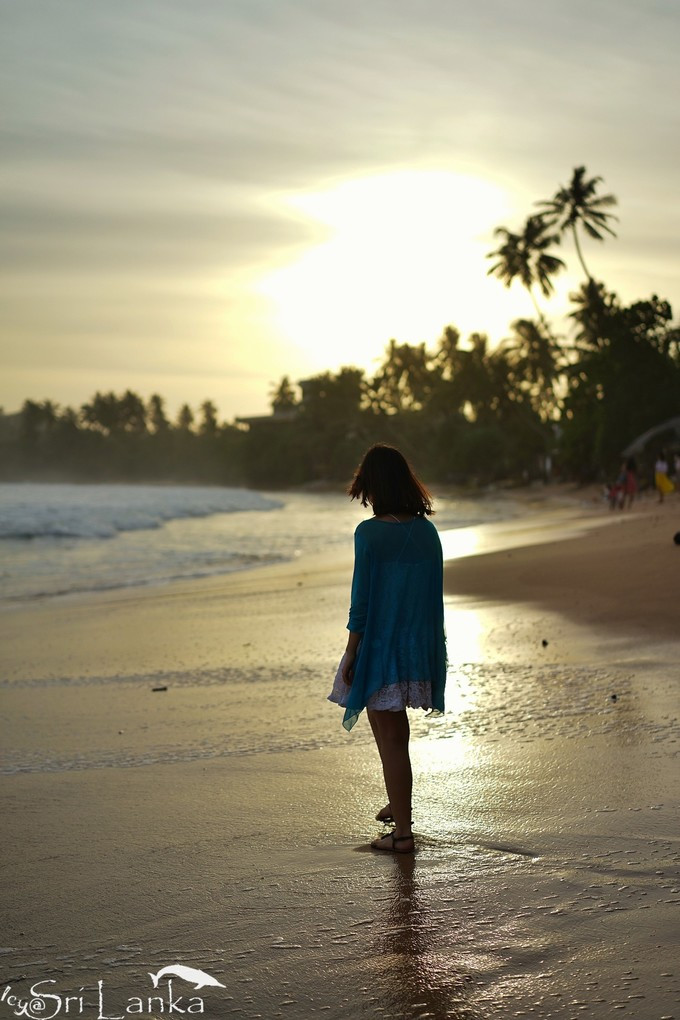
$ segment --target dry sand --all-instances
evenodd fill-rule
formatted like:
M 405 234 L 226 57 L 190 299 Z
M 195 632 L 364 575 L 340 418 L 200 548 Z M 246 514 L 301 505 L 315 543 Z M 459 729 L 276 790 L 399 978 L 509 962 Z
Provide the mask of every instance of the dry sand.
M 623 628 L 654 641 L 657 636 L 680 639 L 680 547 L 674 544 L 673 535 L 680 532 L 680 502 L 680 498 L 661 504 L 648 500 L 633 512 L 583 514 L 580 522 L 587 528 L 572 539 L 574 529 L 565 524 L 563 540 L 508 549 L 480 557 L 463 558 L 448 566 L 446 584 L 450 593 L 478 596 L 486 601 L 525 602 L 556 610 L 581 624 Z
M 504 537 L 509 550 L 457 560 L 447 571 L 450 676 L 444 720 L 413 719 L 416 857 L 378 855 L 366 849 L 383 795 L 366 720 L 348 736 L 340 725 L 341 711 L 324 700 L 343 646 L 351 563 L 348 558 L 320 559 L 153 591 L 51 600 L 1 614 L 3 677 L 4 963 L 0 1007 L 10 1017 L 19 1008 L 10 999 L 43 980 L 42 992 L 77 995 L 67 1015 L 98 1018 L 100 989 L 104 1016 L 122 1015 L 154 992 L 148 973 L 178 962 L 208 972 L 226 986 L 198 989 L 173 978 L 172 996 L 200 997 L 207 1017 L 455 1017 L 679 1017 L 680 973 L 675 952 L 680 894 L 678 812 L 679 549 L 671 541 L 680 524 L 680 500 L 609 520 L 602 510 L 560 511 L 559 526 L 583 534 L 558 544 L 550 543 L 549 510 L 527 528 L 546 544 L 518 549 L 516 524 Z M 166 1001 L 145 1007 L 143 1015 L 179 1014 Z M 503 547 L 502 527 L 485 547 Z M 56 1016 L 54 998 L 38 1016 Z

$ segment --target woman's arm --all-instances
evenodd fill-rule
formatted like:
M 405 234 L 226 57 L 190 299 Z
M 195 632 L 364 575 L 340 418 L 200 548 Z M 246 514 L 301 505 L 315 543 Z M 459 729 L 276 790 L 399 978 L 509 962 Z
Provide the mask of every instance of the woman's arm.
M 368 551 L 359 533 L 355 530 L 355 555 L 351 594 L 351 604 L 347 628 L 349 633 L 343 668 L 343 680 L 347 685 L 351 685 L 353 677 L 353 669 L 358 647 L 365 629 L 368 605 L 370 582 L 370 573 Z

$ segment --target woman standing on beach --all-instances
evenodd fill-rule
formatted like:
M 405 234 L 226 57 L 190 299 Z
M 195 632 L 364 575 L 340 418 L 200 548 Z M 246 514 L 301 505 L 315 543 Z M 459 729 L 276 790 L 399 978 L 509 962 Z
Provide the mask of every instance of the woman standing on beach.
M 659 502 L 662 503 L 665 495 L 671 493 L 674 489 L 674 484 L 670 479 L 668 473 L 669 469 L 664 450 L 660 451 L 656 461 L 654 470 L 655 486 L 659 495 Z
M 412 774 L 409 753 L 409 724 L 405 708 L 421 708 L 443 713 L 446 664 L 443 606 L 443 571 L 441 543 L 434 525 L 426 519 L 433 512 L 431 496 L 398 450 L 382 443 L 369 448 L 348 491 L 351 497 L 372 508 L 375 516 L 359 524 L 354 535 L 355 557 L 348 628 L 350 636 L 329 699 L 345 708 L 343 724 L 349 731 L 365 707 L 380 756 L 389 802 L 376 816 L 378 821 L 394 822 L 394 830 L 370 843 L 374 849 L 410 853 L 415 849 L 411 825 Z

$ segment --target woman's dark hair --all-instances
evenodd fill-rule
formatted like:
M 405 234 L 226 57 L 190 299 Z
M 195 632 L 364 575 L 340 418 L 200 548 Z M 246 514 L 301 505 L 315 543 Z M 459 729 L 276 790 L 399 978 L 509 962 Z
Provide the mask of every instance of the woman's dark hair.
M 348 491 L 352 499 L 359 499 L 364 507 L 370 503 L 376 516 L 401 513 L 421 516 L 433 514 L 432 497 L 426 488 L 415 475 L 404 457 L 399 450 L 386 444 L 380 443 L 374 445 L 368 450 L 356 472 Z

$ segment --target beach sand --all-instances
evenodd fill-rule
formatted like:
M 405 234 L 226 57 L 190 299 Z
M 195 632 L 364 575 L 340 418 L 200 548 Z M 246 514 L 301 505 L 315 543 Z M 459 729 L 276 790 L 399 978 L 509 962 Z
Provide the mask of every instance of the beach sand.
M 680 1017 L 680 974 L 676 952 L 680 883 L 678 812 L 678 722 L 680 551 L 671 538 L 680 528 L 680 500 L 658 507 L 649 502 L 627 516 L 576 506 L 477 533 L 476 548 L 493 551 L 452 561 L 446 575 L 450 673 L 444 719 L 412 718 L 417 855 L 381 855 L 367 849 L 384 796 L 366 719 L 345 734 L 339 709 L 325 701 L 345 640 L 351 556 L 319 557 L 191 584 L 50 600 L 2 611 L 4 937 L 0 1009 L 11 1017 L 33 983 L 51 994 L 74 995 L 68 1016 L 120 1016 L 139 995 L 145 1016 L 175 1015 L 198 996 L 208 1017 L 331 1017 Z M 149 973 L 177 962 L 207 972 L 225 985 L 197 990 L 178 977 L 171 980 L 176 1009 L 154 1000 Z M 41 1017 L 55 1015 L 56 1000 L 45 1000 Z M 575 536 L 551 544 L 553 534 Z

